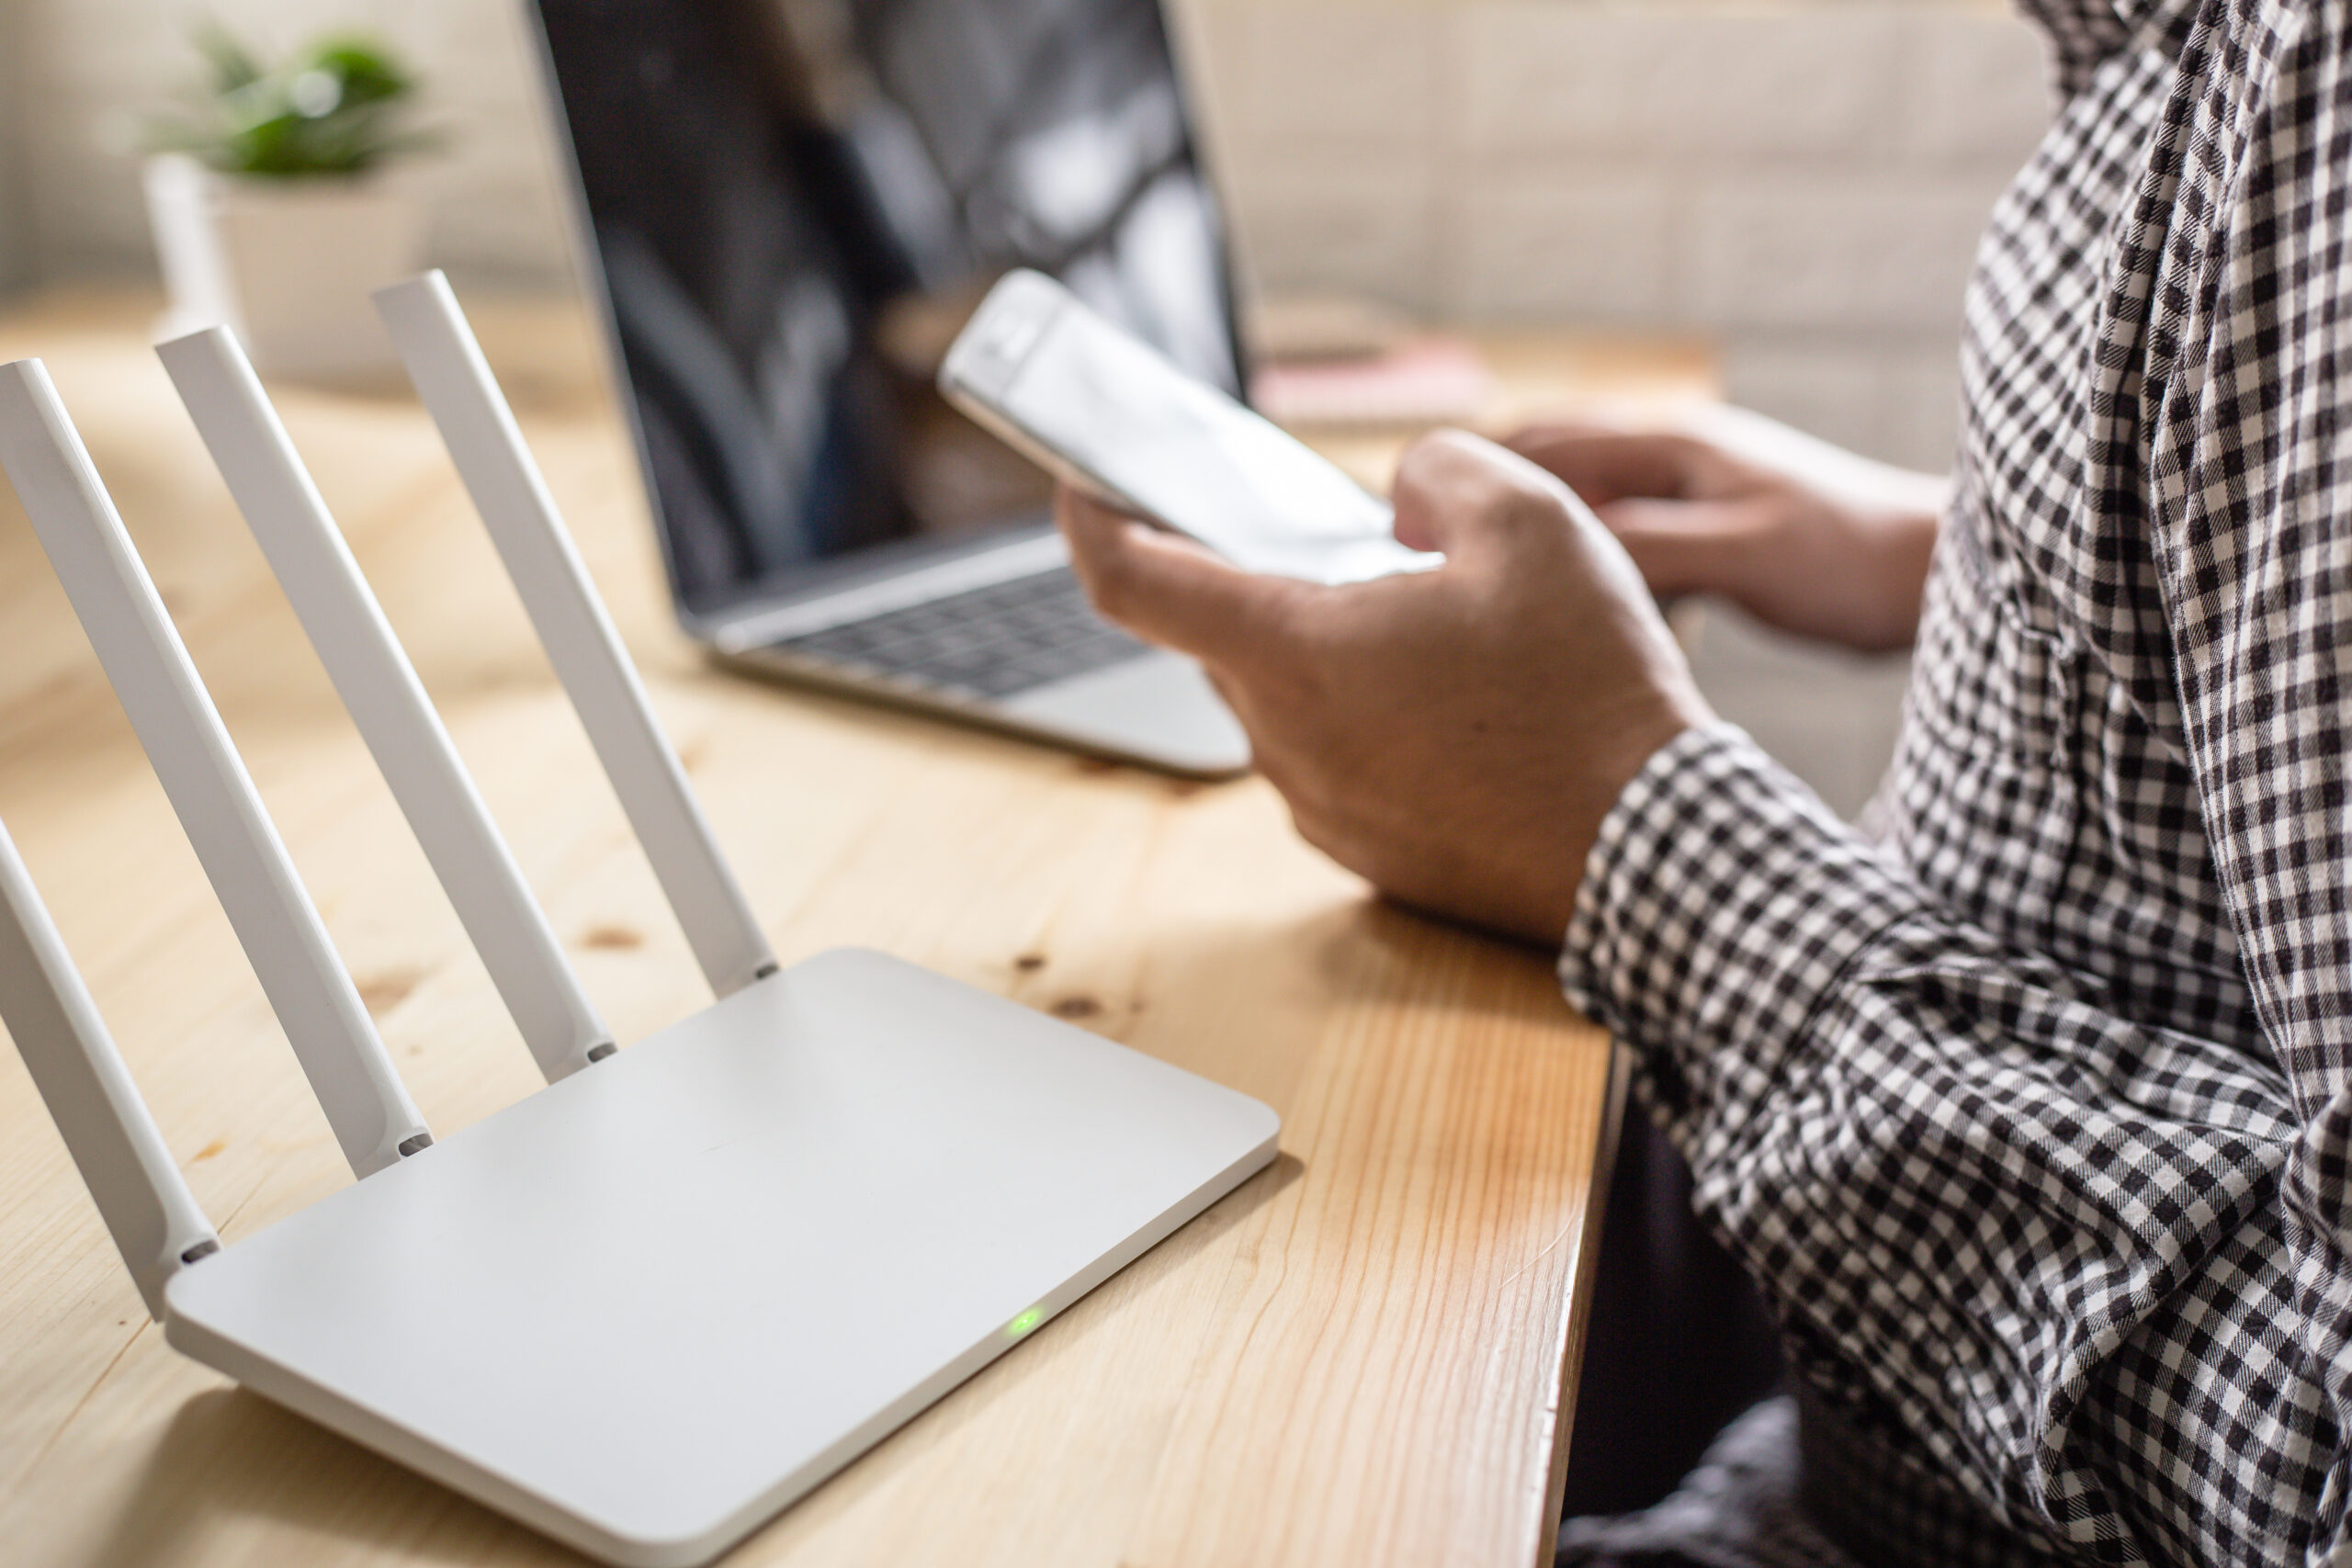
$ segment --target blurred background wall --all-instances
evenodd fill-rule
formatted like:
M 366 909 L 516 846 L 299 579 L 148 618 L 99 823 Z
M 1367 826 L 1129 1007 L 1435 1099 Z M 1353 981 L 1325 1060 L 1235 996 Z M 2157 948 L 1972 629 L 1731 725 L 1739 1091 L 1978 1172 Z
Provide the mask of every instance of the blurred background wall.
M 2037 40 L 1992 0 L 1182 0 L 1251 275 L 1267 289 L 1351 288 L 1427 315 L 1702 331 L 1720 339 L 1734 396 L 1861 450 L 1926 468 L 1946 461 L 1951 435 L 1951 347 L 1967 258 L 1992 197 L 2031 145 L 2049 111 Z M 0 128 L 0 197 L 8 240 L 0 263 L 53 280 L 144 274 L 152 265 L 128 136 L 138 113 L 187 82 L 198 69 L 187 29 L 202 14 L 278 48 L 335 25 L 368 27 L 404 49 L 426 77 L 435 118 L 454 133 L 448 152 L 407 173 L 433 200 L 437 259 L 481 282 L 560 281 L 566 263 L 532 102 L 532 68 L 507 0 L 0 0 L 0 88 L 15 109 Z
M 6 293 L 28 280 L 32 265 L 29 204 L 23 168 L 25 137 L 22 120 L 27 106 L 26 14 L 22 0 L 0 0 L 0 294 Z
M 1487 320 L 1569 321 L 1702 332 L 1719 340 L 1733 397 L 1871 455 L 1929 468 L 1949 461 L 1955 389 L 1951 366 L 1962 282 L 1991 201 L 2038 139 L 2050 109 L 2039 39 L 1996 0 L 1684 0 L 1350 3 L 1346 0 L 1203 0 L 1196 6 L 1229 170 L 1257 278 L 1268 288 L 1343 283 L 1435 314 Z
M 1939 470 L 1952 451 L 1959 293 L 1986 209 L 2047 122 L 2049 104 L 2039 41 L 1998 0 L 1178 0 L 1250 284 L 1264 291 L 1352 289 L 1431 318 L 1705 334 L 1718 344 L 1731 397 L 1882 459 Z M 430 119 L 450 131 L 448 152 L 404 172 L 432 204 L 435 258 L 472 287 L 560 287 L 568 265 L 514 0 L 0 0 L 0 284 L 147 278 L 153 271 L 132 145 L 136 117 L 196 77 L 189 26 L 208 14 L 273 51 L 341 26 L 374 30 L 405 51 L 426 81 Z M 1900 663 L 1824 660 L 1723 621 L 1701 662 L 1720 704 L 1803 768 L 1834 806 L 1852 809 L 1883 759 L 1903 677 Z

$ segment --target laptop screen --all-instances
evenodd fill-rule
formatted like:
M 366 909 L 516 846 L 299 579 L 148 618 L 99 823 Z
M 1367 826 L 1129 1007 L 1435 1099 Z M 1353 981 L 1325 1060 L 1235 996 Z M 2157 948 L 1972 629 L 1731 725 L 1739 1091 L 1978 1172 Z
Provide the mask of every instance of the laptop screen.
M 939 357 L 991 281 L 1015 265 L 1043 270 L 1207 380 L 1238 391 L 1239 376 L 1220 215 L 1198 160 L 1159 0 L 537 0 L 610 309 L 651 501 L 676 591 L 695 614 L 788 585 L 830 564 L 1038 520 L 1049 490 L 1042 475 L 946 406 L 931 386 Z

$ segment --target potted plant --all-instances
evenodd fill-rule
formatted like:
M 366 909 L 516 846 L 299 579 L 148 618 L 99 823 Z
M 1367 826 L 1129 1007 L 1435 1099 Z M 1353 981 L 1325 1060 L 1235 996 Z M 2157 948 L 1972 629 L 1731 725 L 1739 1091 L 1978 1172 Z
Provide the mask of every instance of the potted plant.
M 224 322 L 235 329 L 257 367 L 269 373 L 335 382 L 371 381 L 390 369 L 390 349 L 368 303 L 369 292 L 418 270 L 424 218 L 414 199 L 387 183 L 382 170 L 401 155 L 431 143 L 405 124 L 415 81 L 383 47 L 357 38 L 325 40 L 268 69 L 227 32 L 210 27 L 197 36 L 210 66 L 209 90 L 149 126 L 144 188 L 171 306 L 165 336 Z

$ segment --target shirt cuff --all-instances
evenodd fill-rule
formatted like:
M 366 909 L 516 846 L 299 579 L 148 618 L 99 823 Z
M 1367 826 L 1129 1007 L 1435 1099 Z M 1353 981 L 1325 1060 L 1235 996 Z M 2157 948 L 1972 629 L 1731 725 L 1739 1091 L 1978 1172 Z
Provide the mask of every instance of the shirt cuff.
M 1858 957 L 1888 926 L 1924 910 L 1925 896 L 1734 725 L 1719 723 L 1689 730 L 1653 755 L 1605 818 L 1584 871 L 1558 970 L 1568 1000 L 1636 1054 L 1641 1085 L 1669 1127 L 1732 1107 L 1752 1106 L 1781 1073 L 1811 1020 Z

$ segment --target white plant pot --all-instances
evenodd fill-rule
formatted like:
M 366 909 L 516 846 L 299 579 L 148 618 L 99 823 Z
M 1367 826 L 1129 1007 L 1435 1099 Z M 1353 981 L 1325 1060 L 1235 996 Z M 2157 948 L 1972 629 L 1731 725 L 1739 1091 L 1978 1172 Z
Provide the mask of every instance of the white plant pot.
M 395 374 L 397 360 L 368 298 L 374 290 L 415 274 L 423 258 L 424 216 L 416 201 L 379 176 L 273 178 L 221 175 L 186 156 L 169 153 L 148 161 L 144 188 L 171 308 L 159 334 L 167 337 L 225 322 L 235 330 L 258 369 L 266 374 L 338 384 L 378 383 Z

